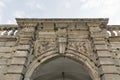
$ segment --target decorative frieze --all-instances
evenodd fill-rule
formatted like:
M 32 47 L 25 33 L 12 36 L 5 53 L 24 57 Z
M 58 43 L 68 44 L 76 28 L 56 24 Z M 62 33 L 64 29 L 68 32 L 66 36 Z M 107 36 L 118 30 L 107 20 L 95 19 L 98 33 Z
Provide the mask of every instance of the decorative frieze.
M 71 49 L 77 51 L 86 55 L 88 55 L 92 54 L 91 42 L 88 40 L 81 42 L 68 42 L 68 49 Z

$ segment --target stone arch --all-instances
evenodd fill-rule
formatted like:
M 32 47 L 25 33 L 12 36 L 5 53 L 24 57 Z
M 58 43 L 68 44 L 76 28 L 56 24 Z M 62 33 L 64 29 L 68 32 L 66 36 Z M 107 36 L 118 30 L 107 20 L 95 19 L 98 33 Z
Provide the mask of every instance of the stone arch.
M 85 65 L 92 79 L 93 80 L 100 80 L 100 79 L 97 68 L 96 67 L 93 61 L 92 63 L 91 60 L 89 58 L 82 54 L 74 51 L 68 51 L 64 54 L 60 54 L 56 51 L 51 51 L 49 52 L 48 52 L 44 54 L 43 54 L 33 61 L 29 66 L 25 75 L 25 76 L 24 80 L 30 80 L 30 79 L 32 75 L 32 74 L 37 67 L 48 60 L 62 56 L 72 59 L 76 61 L 81 62 L 84 64 L 84 67 Z

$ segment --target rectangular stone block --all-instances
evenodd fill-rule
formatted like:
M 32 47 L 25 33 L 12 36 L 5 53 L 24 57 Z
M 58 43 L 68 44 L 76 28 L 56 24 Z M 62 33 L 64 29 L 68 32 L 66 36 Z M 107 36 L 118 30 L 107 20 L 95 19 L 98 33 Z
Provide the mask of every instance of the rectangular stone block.
M 54 30 L 54 23 L 43 23 L 43 27 L 44 25 L 43 29 L 50 29 Z
M 97 38 L 104 38 L 105 36 L 100 33 L 95 33 L 90 35 L 92 36 L 90 37 Z
M 107 45 L 95 45 L 95 49 L 98 50 L 107 50 L 107 48 L 108 50 Z
M 97 57 L 111 57 L 113 55 L 108 51 L 97 51 Z
M 116 66 L 120 66 L 120 59 L 116 58 L 114 59 L 114 63 Z
M 19 44 L 22 45 L 29 45 L 31 42 L 29 38 L 20 38 Z
M 13 58 L 11 62 L 11 64 L 24 65 L 25 65 L 27 61 L 26 58 Z
M 69 24 L 61 23 L 57 23 L 56 26 L 58 28 L 67 27 L 68 25 Z
M 4 65 L 7 64 L 7 59 L 0 59 L 0 65 Z
M 99 65 L 114 65 L 113 59 L 111 58 L 100 58 L 98 59 Z
M 102 80 L 120 80 L 120 75 L 116 74 L 103 74 L 105 75 L 101 76 Z
M 10 47 L 11 46 L 15 46 L 16 42 L 0 42 L 0 46 L 6 46 Z
M 115 57 L 120 58 L 120 53 Z
M 78 24 L 76 24 L 76 29 L 83 30 L 81 31 L 85 30 L 88 31 L 88 27 L 84 25 Z M 75 29 L 74 27 L 73 29 Z M 74 26 L 75 28 L 75 25 Z
M 0 46 L 5 46 L 5 42 L 0 42 Z
M 0 47 L 0 53 L 6 53 L 11 52 L 15 49 L 12 47 Z
M 28 51 L 16 51 L 15 55 L 14 56 L 14 57 L 25 58 L 28 56 Z
M 23 34 L 25 33 L 21 33 L 19 36 L 23 38 L 32 38 L 34 33 L 30 32 L 26 32 L 28 33 Z
M 7 74 L 5 80 L 22 80 L 23 76 L 20 74 Z
M 7 71 L 7 66 L 5 65 L 0 65 L 0 74 L 5 74 Z
M 115 49 L 120 48 L 120 43 L 111 43 L 112 49 Z
M 79 31 L 75 30 L 71 30 L 73 31 L 69 30 L 69 34 L 67 35 L 72 35 L 72 34 L 80 36 L 78 35 L 88 35 L 89 33 L 89 31 L 84 31 L 80 30 L 82 31 L 78 30 Z
M 67 36 L 69 37 L 67 38 L 74 38 L 81 39 L 81 38 L 85 39 L 89 37 L 88 35 L 76 35 L 72 34 Z
M 0 58 L 11 58 L 11 53 L 0 53 Z
M 102 74 L 117 74 L 118 72 L 115 66 L 113 65 L 114 66 L 109 65 L 107 66 L 100 66 L 99 70 L 101 73 Z
M 105 39 L 103 38 L 97 37 L 99 38 L 93 38 L 93 41 L 105 41 Z
M 24 66 L 16 65 L 10 65 L 10 67 L 8 69 L 7 73 L 8 73 L 11 74 L 9 73 L 14 74 L 24 74 L 25 70 L 25 67 Z
M 18 45 L 17 49 L 20 50 L 29 50 L 30 49 L 30 45 Z
M 102 44 L 106 44 L 106 42 L 104 41 L 94 41 L 94 44 L 99 44 L 97 45 Z

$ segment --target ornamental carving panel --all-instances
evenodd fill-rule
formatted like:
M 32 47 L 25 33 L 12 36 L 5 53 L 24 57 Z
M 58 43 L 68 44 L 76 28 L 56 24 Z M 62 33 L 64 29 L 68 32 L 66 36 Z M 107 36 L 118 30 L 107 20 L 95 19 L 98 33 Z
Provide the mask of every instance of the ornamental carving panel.
M 68 45 L 68 49 L 71 49 L 77 51 L 81 53 L 84 53 L 86 55 L 90 55 L 92 53 L 91 42 L 88 40 L 80 42 L 69 42 Z
M 36 43 L 37 51 L 38 54 L 41 54 L 45 52 L 56 48 L 56 42 L 52 41 L 38 41 L 40 42 Z

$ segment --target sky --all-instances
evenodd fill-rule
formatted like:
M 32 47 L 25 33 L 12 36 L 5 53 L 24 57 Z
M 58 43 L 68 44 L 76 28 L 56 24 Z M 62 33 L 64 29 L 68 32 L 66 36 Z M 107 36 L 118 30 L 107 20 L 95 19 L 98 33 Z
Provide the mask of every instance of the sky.
M 15 18 L 109 18 L 109 25 L 120 25 L 120 0 L 0 0 L 0 24 L 16 24 Z

